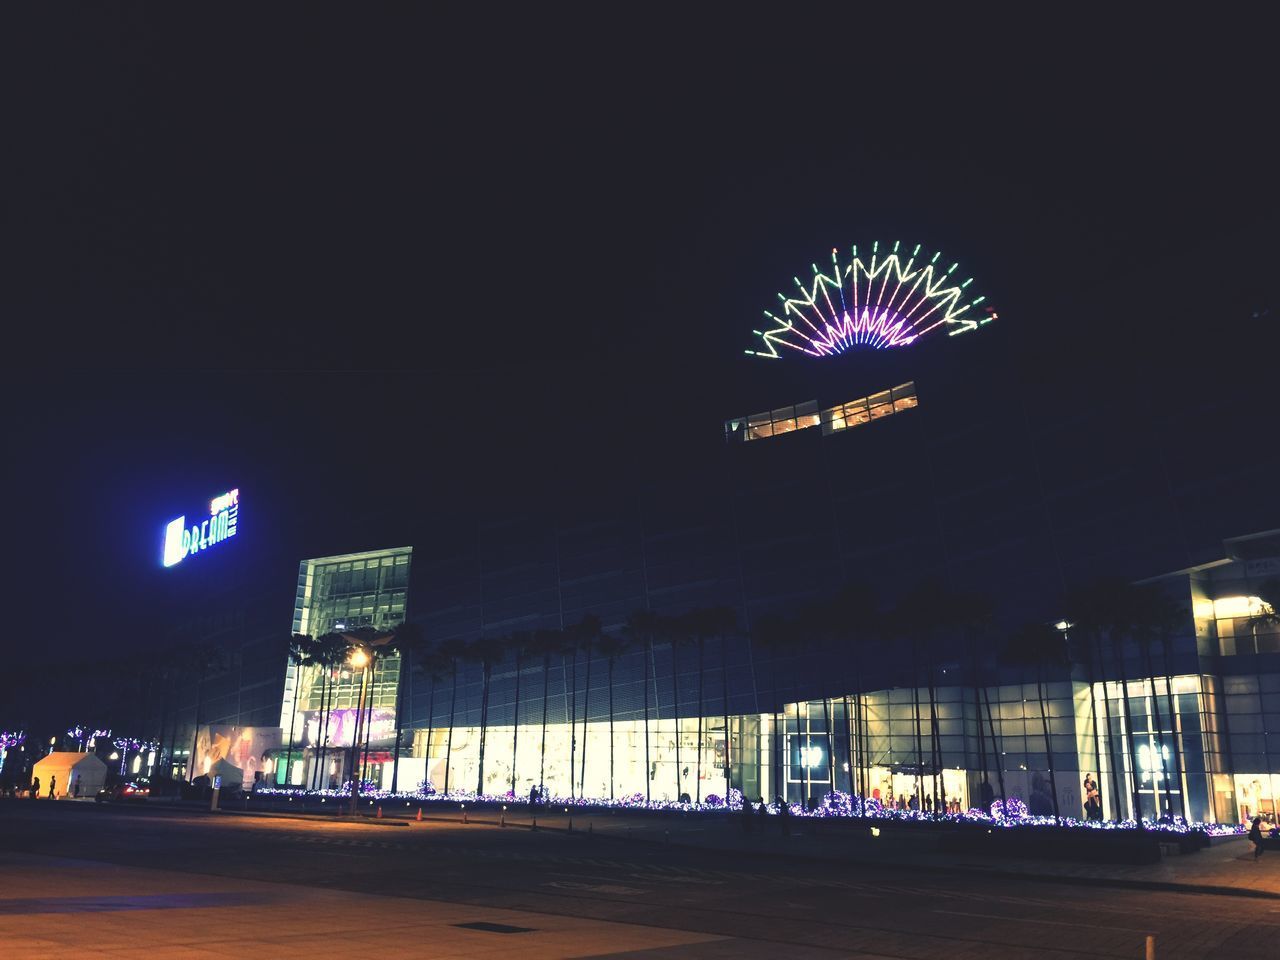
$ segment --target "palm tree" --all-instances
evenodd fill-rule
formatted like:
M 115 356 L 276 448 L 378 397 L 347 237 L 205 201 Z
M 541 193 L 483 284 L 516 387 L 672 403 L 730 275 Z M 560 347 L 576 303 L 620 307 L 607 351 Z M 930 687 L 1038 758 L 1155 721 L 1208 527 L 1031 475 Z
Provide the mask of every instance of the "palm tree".
M 919 810 L 924 810 L 924 743 L 923 734 L 920 730 L 920 661 L 931 612 L 932 594 L 921 585 L 899 601 L 888 619 L 888 631 L 892 635 L 905 636 L 911 647 L 911 715 L 914 719 L 915 729 L 915 795 Z
M 1052 802 L 1055 819 L 1060 821 L 1061 815 L 1059 804 L 1053 751 L 1044 685 L 1044 668 L 1062 668 L 1068 664 L 1064 635 L 1055 626 L 1041 623 L 1028 623 L 1021 628 L 1009 639 L 1002 652 L 1002 658 L 1010 665 L 1035 669 L 1037 692 L 1052 795 Z
M 1164 727 L 1157 690 L 1157 677 L 1150 648 L 1157 639 L 1161 642 L 1166 654 L 1163 662 L 1168 666 L 1168 649 L 1170 638 L 1186 620 L 1187 611 L 1176 603 L 1158 586 L 1147 585 L 1133 589 L 1132 600 L 1134 605 L 1133 622 L 1133 635 L 1143 656 L 1149 680 L 1152 707 L 1156 736 L 1151 746 L 1162 774 L 1164 770 L 1163 746 L 1159 741 Z M 1165 803 L 1171 816 L 1173 812 L 1172 790 L 1174 783 L 1178 785 L 1183 819 L 1187 818 L 1186 795 L 1182 788 L 1182 761 L 1178 717 L 1172 695 L 1173 679 L 1166 668 L 1164 679 L 1166 687 L 1166 705 L 1174 756 L 1174 776 L 1163 775 Z
M 792 627 L 778 614 L 768 613 L 756 618 L 753 636 L 769 653 L 769 695 L 773 701 L 772 734 L 769 761 L 769 778 L 773 783 L 776 794 L 786 801 L 786 783 L 782 782 L 783 773 L 782 754 L 785 745 L 778 737 L 778 729 L 781 725 L 780 718 L 781 701 L 778 697 L 778 671 L 777 660 L 790 642 Z
M 983 707 L 985 699 L 987 726 L 990 732 L 991 760 L 995 765 L 1002 805 L 1007 802 L 1004 784 L 1002 755 L 991 714 L 989 697 L 979 661 L 980 640 L 989 628 L 994 617 L 994 607 L 988 595 L 975 593 L 958 593 L 953 595 L 950 610 L 952 621 L 965 636 L 969 650 L 971 681 L 974 695 L 982 774 L 982 799 L 979 806 L 986 810 L 990 807 L 994 792 L 990 784 L 988 756 L 986 748 L 987 737 L 984 733 Z
M 225 671 L 228 667 L 228 657 L 224 648 L 211 644 L 199 644 L 188 651 L 187 670 L 196 678 L 197 684 L 191 763 L 188 770 L 189 779 L 194 780 L 196 759 L 201 715 L 203 711 L 205 682 L 210 674 L 215 674 Z
M 674 727 L 676 798 L 678 803 L 685 792 L 682 788 L 683 767 L 682 763 L 681 746 L 682 737 L 680 699 L 678 683 L 679 665 L 679 650 L 691 641 L 686 622 L 681 618 L 665 618 L 662 622 L 663 627 L 662 634 L 669 644 L 671 659 L 671 674 L 673 697 L 673 707 L 672 712 Z
M 451 773 L 451 761 L 453 736 L 456 720 L 458 661 L 466 655 L 466 644 L 461 640 L 454 637 L 440 644 L 440 652 L 449 664 L 451 676 L 451 690 L 450 717 L 446 747 L 446 760 L 443 793 L 448 795 Z
M 336 667 L 344 662 L 348 653 L 348 643 L 341 634 L 330 632 L 313 639 L 308 652 L 306 664 L 319 667 L 321 682 L 320 715 L 317 719 L 318 742 L 316 756 L 315 772 L 317 789 L 325 785 L 325 764 L 327 760 L 329 724 L 338 681 L 334 675 Z
M 480 664 L 482 677 L 480 732 L 478 751 L 478 766 L 476 794 L 484 795 L 484 766 L 492 675 L 493 667 L 502 661 L 507 651 L 508 641 L 503 638 L 480 636 L 467 647 L 466 654 L 467 658 Z
M 696 639 L 698 650 L 698 721 L 697 794 L 696 798 L 700 803 L 700 791 L 703 745 L 703 727 L 705 712 L 705 646 L 708 639 L 719 639 L 722 687 L 722 709 L 724 726 L 725 802 L 727 806 L 731 785 L 730 738 L 728 706 L 726 636 L 736 628 L 737 622 L 736 615 L 732 609 L 720 606 L 695 610 L 684 618 L 686 628 Z
M 1113 581 L 1095 581 L 1071 591 L 1067 597 L 1068 620 L 1073 626 L 1074 631 L 1084 635 L 1088 640 L 1091 686 L 1101 686 L 1105 729 L 1107 733 L 1108 765 L 1111 775 L 1113 818 L 1118 821 L 1122 818 L 1119 801 L 1121 796 L 1120 773 L 1123 761 L 1118 762 L 1115 753 L 1116 741 L 1124 739 L 1117 736 L 1113 724 L 1104 666 L 1103 638 L 1114 629 L 1116 606 L 1113 598 L 1118 589 Z M 1095 701 L 1093 710 L 1094 720 L 1095 753 L 1100 768 L 1100 747 Z
M 406 621 L 393 628 L 394 642 L 401 659 L 397 680 L 396 730 L 393 754 L 393 771 L 391 792 L 396 793 L 398 789 L 398 772 L 404 726 L 406 677 L 413 668 L 413 662 L 429 652 L 430 648 L 421 625 L 413 622 Z
M 513 714 L 513 737 L 510 788 L 510 794 L 513 800 L 516 796 L 517 778 L 517 761 L 519 722 L 519 712 L 521 696 L 521 675 L 524 657 L 531 652 L 533 645 L 533 634 L 528 631 L 519 631 L 507 636 L 507 645 L 513 656 L 515 663 L 515 684 Z
M 285 773 L 284 782 L 287 787 L 291 783 L 292 755 L 295 742 L 295 722 L 299 709 L 298 698 L 301 687 L 301 678 L 303 665 L 308 659 L 313 640 L 311 636 L 303 634 L 293 634 L 289 643 L 289 659 L 294 668 L 295 680 L 292 702 L 293 706 L 290 717 L 289 740 L 285 761 Z
M 649 669 L 655 636 L 663 629 L 663 618 L 649 611 L 636 611 L 629 616 L 624 630 L 631 639 L 631 643 L 640 649 L 643 659 L 643 668 L 644 720 L 646 801 L 651 801 L 651 788 L 653 757 L 650 746 L 649 703 Z
M 589 708 L 592 651 L 602 636 L 601 622 L 598 617 L 586 614 L 573 630 L 577 640 L 583 651 L 586 661 L 586 672 L 584 684 L 583 723 L 583 737 L 581 755 L 581 774 L 579 788 L 579 796 L 585 796 L 586 753 L 588 738 Z
M 883 629 L 884 618 L 873 592 L 862 583 L 854 581 L 842 588 L 827 605 L 826 619 L 829 632 L 846 650 L 847 656 L 840 656 L 840 663 L 852 662 L 854 677 L 854 708 L 851 715 L 848 695 L 844 697 L 847 748 L 850 760 L 850 792 L 860 796 L 860 809 L 864 814 L 867 789 L 863 774 L 867 752 L 863 737 L 864 724 L 862 716 L 862 650 L 870 637 Z M 849 689 L 848 673 L 844 670 L 844 688 Z
M 548 718 L 550 665 L 552 654 L 563 646 L 563 632 L 558 630 L 542 629 L 534 633 L 532 645 L 533 651 L 542 655 L 543 661 L 543 681 L 540 758 L 540 769 L 538 786 L 540 793 L 545 785 L 546 742 Z
M 615 753 L 614 722 L 614 670 L 617 658 L 627 650 L 627 643 L 619 638 L 603 633 L 596 642 L 597 652 L 606 659 L 607 673 L 609 728 L 610 749 L 609 754 L 609 794 L 610 800 L 614 799 L 615 786 L 614 757 Z
M 427 762 L 429 765 L 434 728 L 434 702 L 437 683 L 442 678 L 445 665 L 445 659 L 436 648 L 426 648 L 423 652 L 414 657 L 413 668 L 416 672 L 427 677 L 429 682 L 427 740 Z M 434 789 L 434 785 L 430 782 L 429 770 L 426 776 L 426 783 Z
M 809 638 L 810 644 L 819 644 L 831 652 L 837 644 L 838 619 L 830 599 L 823 599 L 805 607 L 796 621 L 798 634 Z M 829 703 L 824 690 L 822 700 L 822 706 L 826 745 L 826 754 L 832 789 L 835 789 L 835 749 L 834 734 Z M 811 745 L 811 733 L 806 732 L 804 739 L 804 751 L 801 755 L 806 777 L 806 799 L 811 789 L 811 765 L 808 751 Z

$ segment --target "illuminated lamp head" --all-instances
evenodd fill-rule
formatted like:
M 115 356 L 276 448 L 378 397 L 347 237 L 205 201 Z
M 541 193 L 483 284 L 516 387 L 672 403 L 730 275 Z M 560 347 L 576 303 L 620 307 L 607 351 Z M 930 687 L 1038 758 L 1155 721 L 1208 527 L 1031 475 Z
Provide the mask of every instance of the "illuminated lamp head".
M 973 296 L 971 277 L 962 281 L 954 277 L 958 264 L 942 267 L 940 253 L 922 254 L 919 243 L 909 251 L 898 241 L 882 249 L 878 240 L 860 256 L 855 244 L 848 264 L 842 264 L 837 250 L 833 247 L 831 274 L 825 274 L 812 264 L 813 277 L 807 287 L 798 277 L 793 278 L 798 294 L 789 297 L 779 292 L 780 314 L 763 311 L 771 326 L 755 331 L 757 349 L 745 350 L 748 355 L 779 359 L 786 350 L 821 358 L 857 349 L 882 349 L 906 346 L 937 330 L 952 336 L 974 330 L 997 318 L 982 296 Z

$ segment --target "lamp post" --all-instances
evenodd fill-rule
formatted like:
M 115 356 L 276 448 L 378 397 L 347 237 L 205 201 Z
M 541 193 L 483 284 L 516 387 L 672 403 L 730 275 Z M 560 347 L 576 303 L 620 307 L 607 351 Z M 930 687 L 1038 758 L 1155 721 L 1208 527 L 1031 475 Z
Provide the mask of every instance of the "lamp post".
M 359 748 L 359 720 L 365 708 L 370 657 L 363 647 L 355 647 L 352 653 L 349 662 L 352 667 L 361 670 L 361 679 L 359 703 L 356 715 L 356 722 L 352 730 L 352 740 L 350 761 L 351 791 L 351 816 L 357 816 L 360 785 L 357 764 Z

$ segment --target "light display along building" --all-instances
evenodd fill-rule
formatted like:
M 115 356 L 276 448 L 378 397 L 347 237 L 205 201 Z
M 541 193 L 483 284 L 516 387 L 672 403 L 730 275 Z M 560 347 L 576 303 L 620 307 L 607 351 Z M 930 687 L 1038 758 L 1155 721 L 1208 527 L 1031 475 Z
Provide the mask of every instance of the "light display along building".
M 780 359 L 779 348 L 815 357 L 833 356 L 857 348 L 881 349 L 908 345 L 940 328 L 952 336 L 971 331 L 996 318 L 995 312 L 978 310 L 987 298 L 971 294 L 972 276 L 962 281 L 954 279 L 959 263 L 942 268 L 940 251 L 929 255 L 918 243 L 908 252 L 898 240 L 882 249 L 878 240 L 860 258 L 857 244 L 852 247 L 849 262 L 842 266 L 837 248 L 831 248 L 831 274 L 823 273 L 815 263 L 811 265 L 813 276 L 807 287 L 798 277 L 792 278 L 799 294 L 777 296 L 782 304 L 780 316 L 765 309 L 764 315 L 773 325 L 767 329 L 753 331 L 762 349 L 744 351 L 749 355 Z

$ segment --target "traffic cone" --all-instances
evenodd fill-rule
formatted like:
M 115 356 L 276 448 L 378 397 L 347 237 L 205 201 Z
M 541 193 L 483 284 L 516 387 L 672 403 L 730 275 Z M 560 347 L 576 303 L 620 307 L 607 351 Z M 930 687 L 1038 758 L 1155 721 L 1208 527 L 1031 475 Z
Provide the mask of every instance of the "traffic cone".
M 422 807 L 419 807 L 417 812 L 416 819 L 417 822 L 421 822 L 423 819 Z
M 379 805 L 376 810 L 376 818 L 382 819 L 383 815 L 383 811 L 381 805 Z

